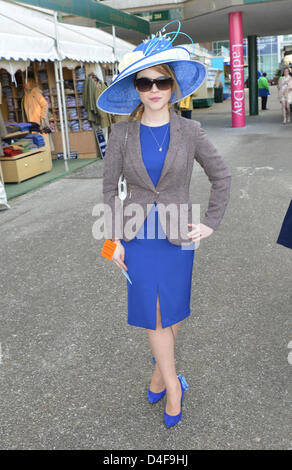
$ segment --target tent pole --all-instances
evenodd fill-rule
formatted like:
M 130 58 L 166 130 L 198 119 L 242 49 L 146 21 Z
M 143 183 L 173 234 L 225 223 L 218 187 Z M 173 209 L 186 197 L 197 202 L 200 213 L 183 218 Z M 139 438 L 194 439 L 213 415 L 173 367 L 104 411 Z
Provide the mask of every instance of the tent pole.
M 59 61 L 60 82 L 60 84 L 61 92 L 63 104 L 64 120 L 65 130 L 65 134 L 67 146 L 68 157 L 70 157 L 70 145 L 68 129 L 68 125 L 67 114 L 66 103 L 64 87 L 63 73 L 62 68 L 62 61 Z
M 112 25 L 112 29 L 113 45 L 113 53 L 115 62 L 114 63 L 114 72 L 116 75 L 117 71 L 117 65 L 116 48 L 116 40 L 115 27 L 116 26 Z
M 62 66 L 60 66 L 62 62 L 61 59 L 62 55 L 59 49 L 59 43 L 58 26 L 57 13 L 58 12 L 54 11 L 55 36 L 55 38 L 57 51 L 60 58 L 58 61 L 54 61 L 55 72 L 57 88 L 58 105 L 59 109 L 59 113 L 61 128 L 63 148 L 64 158 L 65 170 L 68 171 L 68 164 L 67 160 L 69 155 L 68 156 L 67 150 L 69 153 L 69 145 L 67 149 L 66 148 L 65 134 L 67 139 L 66 128 L 67 121 L 66 106 L 64 99 L 65 99 L 62 86 L 63 82 Z M 58 65 L 59 63 L 59 71 L 58 69 Z M 62 105 L 62 100 L 63 102 L 63 108 Z M 64 116 L 62 115 L 64 111 Z M 63 125 L 65 121 L 65 126 Z
M 64 158 L 65 167 L 66 171 L 68 171 L 67 152 L 65 138 L 64 124 L 63 117 L 63 112 L 61 99 L 60 88 L 60 82 L 58 68 L 57 61 L 54 61 L 54 66 L 56 82 L 57 94 L 59 113 L 59 114 L 61 129 L 62 142 Z

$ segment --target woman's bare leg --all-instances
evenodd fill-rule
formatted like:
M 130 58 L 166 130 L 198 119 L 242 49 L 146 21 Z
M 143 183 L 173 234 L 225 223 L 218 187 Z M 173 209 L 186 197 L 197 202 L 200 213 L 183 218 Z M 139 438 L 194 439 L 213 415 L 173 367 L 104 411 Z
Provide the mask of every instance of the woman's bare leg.
M 174 358 L 174 353 L 175 337 L 173 331 L 177 334 L 178 328 L 173 325 L 170 327 L 162 328 L 161 321 L 161 316 L 160 309 L 157 301 L 157 317 L 156 330 L 147 329 L 148 336 L 153 354 L 156 359 L 158 365 L 157 372 L 160 372 L 163 383 L 160 387 L 160 390 L 155 390 L 150 386 L 152 391 L 157 393 L 166 387 L 167 393 L 167 397 L 166 412 L 171 415 L 177 415 L 180 411 L 181 388 L 179 379 L 177 377 Z
M 281 122 L 286 123 L 286 108 L 285 101 L 282 101 L 282 115 L 283 121 Z
M 158 363 L 156 362 L 154 371 L 150 385 L 150 390 L 155 393 L 159 393 L 165 389 L 165 385 Z M 175 343 L 179 328 L 180 324 L 180 322 L 177 323 L 170 326 L 172 330 L 173 335 L 174 339 L 174 343 Z M 161 313 L 160 312 L 160 306 L 158 296 L 157 298 L 157 312 Z
M 286 108 L 287 122 L 290 122 L 290 105 L 287 101 L 286 103 Z

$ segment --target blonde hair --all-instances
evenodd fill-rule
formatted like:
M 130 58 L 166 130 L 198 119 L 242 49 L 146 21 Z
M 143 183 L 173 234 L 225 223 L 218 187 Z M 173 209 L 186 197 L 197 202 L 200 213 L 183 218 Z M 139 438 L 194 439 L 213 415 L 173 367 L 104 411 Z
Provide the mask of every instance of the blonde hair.
M 173 69 L 170 65 L 166 64 L 158 64 L 150 68 L 155 70 L 158 72 L 162 73 L 164 75 L 170 75 L 173 80 L 171 89 L 172 93 L 174 92 L 176 96 L 176 99 L 180 97 L 181 97 L 181 91 L 174 72 Z M 141 120 L 144 110 L 144 105 L 141 101 L 132 112 L 129 117 L 129 121 L 137 120 Z M 173 103 L 169 102 L 168 103 L 168 109 L 170 109 L 173 105 Z M 133 81 L 134 81 L 138 72 L 134 75 Z

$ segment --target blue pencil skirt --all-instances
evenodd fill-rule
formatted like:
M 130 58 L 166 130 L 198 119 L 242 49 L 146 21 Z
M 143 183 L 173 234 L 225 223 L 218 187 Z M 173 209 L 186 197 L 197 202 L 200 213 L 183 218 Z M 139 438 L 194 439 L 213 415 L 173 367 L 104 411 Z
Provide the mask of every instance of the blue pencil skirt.
M 157 208 L 155 203 L 135 238 L 127 242 L 120 240 L 125 249 L 125 261 L 132 284 L 127 279 L 128 315 L 128 324 L 154 330 L 156 329 L 157 296 L 159 298 L 162 328 L 167 327 L 184 319 L 190 315 L 191 284 L 195 247 L 194 243 L 188 245 L 188 249 L 173 244 L 168 241 L 160 223 Z M 150 235 L 152 231 L 152 238 L 146 238 Z

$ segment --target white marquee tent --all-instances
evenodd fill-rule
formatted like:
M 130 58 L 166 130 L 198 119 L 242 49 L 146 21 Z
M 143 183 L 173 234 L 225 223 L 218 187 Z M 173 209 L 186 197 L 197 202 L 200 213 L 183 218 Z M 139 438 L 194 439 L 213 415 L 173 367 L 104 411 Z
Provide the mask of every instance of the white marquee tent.
M 21 5 L 17 3 L 4 0 L 0 0 L 0 68 L 5 68 L 13 75 L 18 69 L 25 70 L 30 61 L 39 60 L 54 61 L 55 69 L 60 116 L 64 156 L 66 160 L 69 150 L 69 143 L 67 119 L 62 69 L 62 61 L 67 60 L 97 63 L 115 63 L 120 61 L 123 55 L 133 49 L 134 45 L 111 35 L 98 29 L 61 23 L 57 21 L 57 13 L 38 10 Z

